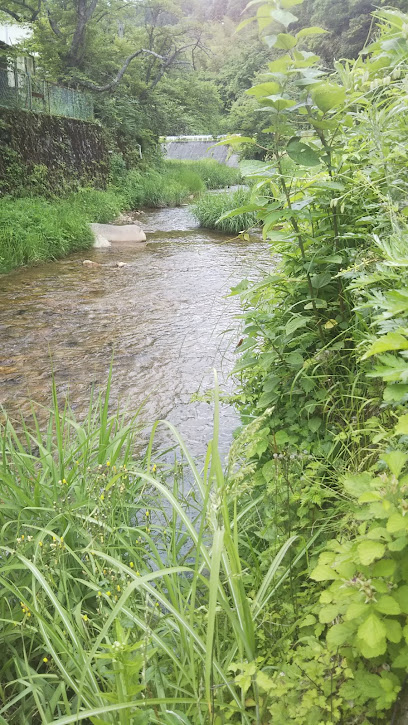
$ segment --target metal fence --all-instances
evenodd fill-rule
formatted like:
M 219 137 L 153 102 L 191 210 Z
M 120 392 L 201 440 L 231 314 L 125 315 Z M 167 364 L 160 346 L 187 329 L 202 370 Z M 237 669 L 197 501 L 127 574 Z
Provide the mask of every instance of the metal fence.
M 12 68 L 6 69 L 0 69 L 0 106 L 30 110 L 34 112 L 74 118 L 84 120 L 92 120 L 94 116 L 93 111 L 93 98 L 88 94 L 48 82 L 28 73 L 23 73 Z

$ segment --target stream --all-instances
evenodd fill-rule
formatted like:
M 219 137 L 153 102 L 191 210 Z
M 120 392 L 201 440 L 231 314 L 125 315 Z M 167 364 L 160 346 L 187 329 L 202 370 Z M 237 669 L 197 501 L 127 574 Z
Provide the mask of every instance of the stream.
M 0 279 L 0 403 L 12 419 L 31 414 L 31 399 L 36 402 L 40 420 L 51 400 L 51 371 L 53 367 L 59 398 L 68 398 L 78 420 L 86 415 L 92 390 L 103 392 L 113 354 L 112 411 L 119 404 L 131 413 L 144 403 L 140 416 L 146 427 L 158 418 L 165 418 L 176 425 L 194 455 L 201 456 L 212 433 L 212 406 L 205 402 L 190 400 L 193 394 L 203 394 L 213 387 L 213 367 L 217 371 L 222 391 L 234 390 L 230 374 L 236 360 L 236 349 L 241 329 L 239 298 L 225 296 L 243 278 L 255 279 L 271 265 L 269 250 L 264 242 L 234 240 L 198 227 L 188 207 L 141 212 L 136 218 L 147 234 L 148 244 L 142 245 L 116 243 L 109 249 L 91 249 L 57 261 L 18 270 Z M 239 418 L 232 407 L 224 404 L 221 408 L 220 447 L 226 453 Z M 102 266 L 83 267 L 83 259 L 90 259 Z M 170 442 L 163 430 L 160 443 Z M 123 262 L 127 265 L 117 269 L 116 262 Z

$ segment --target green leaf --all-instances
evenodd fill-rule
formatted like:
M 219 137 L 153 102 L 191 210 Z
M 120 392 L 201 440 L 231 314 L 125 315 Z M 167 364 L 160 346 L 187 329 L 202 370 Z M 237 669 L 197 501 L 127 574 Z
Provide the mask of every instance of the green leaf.
M 408 459 L 408 455 L 399 450 L 395 450 L 387 454 L 382 454 L 382 458 L 385 462 L 391 471 L 394 476 L 399 477 L 400 474 L 406 463 Z
M 319 621 L 322 623 L 331 623 L 339 614 L 340 608 L 339 604 L 330 604 L 321 608 L 319 612 Z
M 399 513 L 395 513 L 390 516 L 387 522 L 387 531 L 390 533 L 396 533 L 408 529 L 408 517 L 404 517 Z
M 397 615 L 401 613 L 400 607 L 398 603 L 392 596 L 388 595 L 382 595 L 374 605 L 376 610 L 384 614 L 391 615 Z
M 368 608 L 368 604 L 360 602 L 354 602 L 348 606 L 345 616 L 345 620 L 348 621 L 361 618 L 362 616 L 367 614 Z
M 408 397 L 408 384 L 390 384 L 385 387 L 383 397 L 385 402 L 400 402 L 404 398 Z
M 285 328 L 286 335 L 290 335 L 298 329 L 306 326 L 309 322 L 309 318 L 300 316 L 295 316 L 287 322 Z
M 297 38 L 310 37 L 316 35 L 325 34 L 329 31 L 327 31 L 320 27 L 316 26 L 311 26 L 313 27 L 307 27 L 300 30 L 296 35 Z
M 293 65 L 293 61 L 290 55 L 285 55 L 267 64 L 269 69 L 272 73 L 286 73 L 289 66 Z
M 255 97 L 256 98 L 261 98 L 265 96 L 269 96 L 279 92 L 280 87 L 278 83 L 273 81 L 262 83 L 254 86 L 247 90 L 246 93 Z
M 401 610 L 404 614 L 408 614 L 408 585 L 403 585 L 397 588 L 393 593 L 394 598 L 395 598 L 399 605 Z
M 276 40 L 274 46 L 276 49 L 289 50 L 296 46 L 297 42 L 296 37 L 290 34 L 284 33 L 279 33 Z
M 395 427 L 395 433 L 397 434 L 404 435 L 408 435 L 408 414 L 407 414 L 400 416 L 397 423 Z
M 320 159 L 317 153 L 309 146 L 301 141 L 298 137 L 294 137 L 287 143 L 286 151 L 292 160 L 297 164 L 310 167 L 316 166 L 320 164 Z
M 347 492 L 354 497 L 358 498 L 364 493 L 371 490 L 371 485 L 373 480 L 373 476 L 367 472 L 362 473 L 348 476 L 344 479 L 343 484 Z
M 397 332 L 390 332 L 381 337 L 372 344 L 368 351 L 364 354 L 363 359 L 366 359 L 371 356 L 392 350 L 403 350 L 408 349 L 408 339 L 403 335 Z
M 392 559 L 383 559 L 380 561 L 376 562 L 373 568 L 373 577 L 389 577 L 393 575 L 395 571 L 396 566 L 396 562 Z
M 337 574 L 332 567 L 326 564 L 321 564 L 319 563 L 311 573 L 310 576 L 313 580 L 318 581 L 322 581 L 333 580 L 338 578 Z
M 331 83 L 321 83 L 313 88 L 311 92 L 312 98 L 313 101 L 318 108 L 325 113 L 343 103 L 345 99 L 345 88 Z
M 386 636 L 388 640 L 394 643 L 399 643 L 402 638 L 402 628 L 400 623 L 398 620 L 386 619 L 385 618 L 384 622 L 386 630 Z
M 312 286 L 316 289 L 320 289 L 326 286 L 330 283 L 332 278 L 330 272 L 322 272 L 324 273 L 314 275 L 311 279 Z
M 318 416 L 314 416 L 308 420 L 308 428 L 313 432 L 317 432 L 317 430 L 321 427 L 322 423 L 322 419 Z
M 402 647 L 404 648 L 398 650 L 399 653 L 392 663 L 393 667 L 398 669 L 400 668 L 405 670 L 408 666 L 408 647 Z
M 385 646 L 386 630 L 384 623 L 374 613 L 370 613 L 364 622 L 358 627 L 358 637 L 366 643 L 370 648 L 380 648 L 382 652 L 386 650 L 382 648 Z
M 302 4 L 304 0 L 280 0 L 280 4 L 282 8 L 287 9 L 297 5 Z
M 265 107 L 270 107 L 280 112 L 296 105 L 295 101 L 277 94 L 272 95 L 262 99 L 262 103 L 263 103 Z
M 287 359 L 288 364 L 294 367 L 301 367 L 303 364 L 303 359 L 302 355 L 298 352 L 295 351 L 288 354 L 286 359 Z
M 358 545 L 357 549 L 360 561 L 365 566 L 370 564 L 376 559 L 382 558 L 385 552 L 385 547 L 382 543 L 375 541 L 365 541 Z
M 401 536 L 392 541 L 388 544 L 388 547 L 390 551 L 401 551 L 406 547 L 408 543 L 408 539 L 407 536 Z
M 287 10 L 279 9 L 274 9 L 270 11 L 271 18 L 277 22 L 282 25 L 286 28 L 292 23 L 297 22 L 298 18 Z
M 353 637 L 355 633 L 355 626 L 353 622 L 343 622 L 343 623 L 335 625 L 329 629 L 327 636 L 327 643 L 330 648 L 336 648 L 345 644 L 352 641 Z

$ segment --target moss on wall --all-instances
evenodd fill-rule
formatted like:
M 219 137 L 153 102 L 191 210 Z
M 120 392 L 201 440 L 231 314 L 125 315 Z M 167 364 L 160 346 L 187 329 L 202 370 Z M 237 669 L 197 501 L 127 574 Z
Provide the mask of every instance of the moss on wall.
M 5 194 L 23 195 L 32 194 L 40 194 L 44 195 L 63 193 L 81 186 L 90 185 L 97 188 L 105 188 L 109 171 L 108 154 L 103 131 L 97 124 L 74 119 L 38 114 L 27 111 L 12 109 L 0 109 L 0 193 Z

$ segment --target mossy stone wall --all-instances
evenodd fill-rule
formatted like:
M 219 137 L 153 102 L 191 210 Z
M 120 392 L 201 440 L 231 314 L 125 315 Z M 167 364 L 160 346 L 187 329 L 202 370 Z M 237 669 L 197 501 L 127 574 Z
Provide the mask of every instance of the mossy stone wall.
M 106 185 L 109 171 L 108 152 L 102 128 L 94 123 L 68 118 L 45 115 L 21 110 L 0 108 L 0 193 L 5 194 L 25 195 L 30 193 L 43 194 L 57 194 L 66 192 L 79 186 L 91 186 L 103 189 Z

